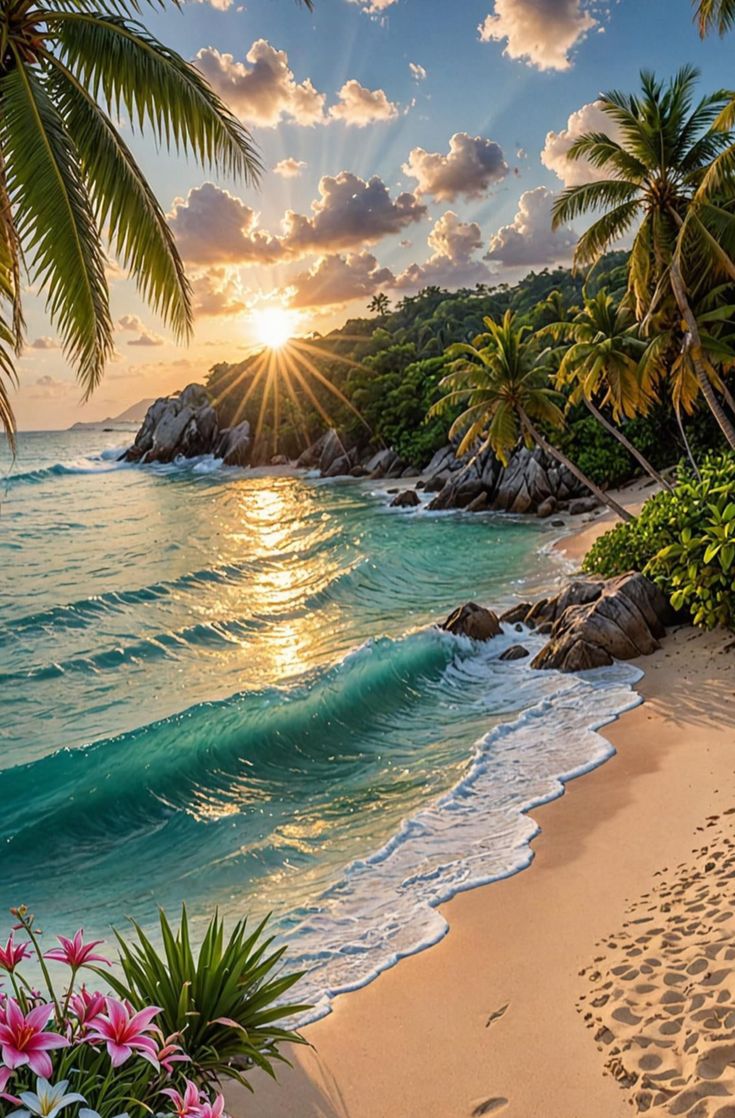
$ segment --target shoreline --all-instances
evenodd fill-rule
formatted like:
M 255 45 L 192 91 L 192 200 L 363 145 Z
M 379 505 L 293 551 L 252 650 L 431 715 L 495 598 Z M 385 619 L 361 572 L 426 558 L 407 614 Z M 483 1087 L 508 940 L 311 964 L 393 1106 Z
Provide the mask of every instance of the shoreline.
M 283 1073 L 277 1086 L 258 1078 L 255 1097 L 231 1091 L 231 1113 L 267 1118 L 436 1118 L 504 1112 L 522 1118 L 587 1118 L 591 1112 L 606 1118 L 630 1114 L 628 1097 L 635 1084 L 623 1090 L 604 1068 L 603 1044 L 594 1041 L 575 1002 L 584 1008 L 584 973 L 593 973 L 598 942 L 624 924 L 626 905 L 641 896 L 664 866 L 685 860 L 709 811 L 726 811 L 735 800 L 732 765 L 727 747 L 733 736 L 733 716 L 727 712 L 727 676 L 708 674 L 729 637 L 681 628 L 666 638 L 661 651 L 639 663 L 646 674 L 636 687 L 644 700 L 601 730 L 617 752 L 609 760 L 565 785 L 564 795 L 531 810 L 539 829 L 532 841 L 532 863 L 525 872 L 460 893 L 440 907 L 449 931 L 432 948 L 404 958 L 365 987 L 333 1001 L 331 1014 L 305 1029 L 313 1048 L 294 1051 L 294 1070 Z M 574 564 L 611 519 L 601 512 L 552 545 Z M 648 495 L 645 485 L 631 487 L 621 495 L 633 507 Z M 712 769 L 703 766 L 696 745 L 706 753 Z

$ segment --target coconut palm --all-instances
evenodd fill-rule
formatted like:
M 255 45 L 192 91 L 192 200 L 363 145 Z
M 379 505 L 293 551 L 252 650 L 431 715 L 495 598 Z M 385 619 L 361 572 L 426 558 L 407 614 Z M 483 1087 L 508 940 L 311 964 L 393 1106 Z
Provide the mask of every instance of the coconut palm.
M 513 311 L 507 310 L 500 323 L 489 317 L 484 319 L 487 332 L 479 336 L 471 343 L 457 343 L 449 347 L 446 354 L 452 361 L 451 372 L 439 383 L 445 394 L 432 408 L 429 414 L 441 414 L 463 404 L 464 409 L 450 429 L 450 437 L 462 436 L 456 454 L 462 455 L 480 442 L 480 453 L 489 446 L 504 464 L 521 438 L 527 446 L 536 445 L 572 473 L 580 482 L 624 520 L 634 519 L 623 508 L 592 481 L 564 454 L 543 435 L 537 424 L 542 423 L 555 428 L 564 427 L 564 415 L 559 405 L 560 395 L 550 387 L 549 378 L 552 371 L 550 351 L 541 349 L 531 336 L 530 327 L 515 325 Z
M 647 346 L 640 338 L 637 324 L 630 309 L 617 302 L 602 288 L 594 297 L 586 298 L 584 306 L 570 322 L 563 320 L 543 328 L 538 333 L 570 341 L 571 345 L 564 350 L 556 377 L 557 388 L 570 387 L 570 404 L 583 403 L 604 429 L 623 445 L 645 471 L 664 488 L 671 488 L 669 484 L 648 460 L 630 441 L 617 424 L 647 412 L 654 398 L 650 380 L 646 373 L 648 366 L 639 364 Z M 609 422 L 603 410 L 606 406 L 610 408 L 614 422 Z
M 390 299 L 385 293 L 381 292 L 375 294 L 372 298 L 368 306 L 368 311 L 381 317 L 385 316 L 388 312 L 390 308 Z
M 629 264 L 629 293 L 648 333 L 654 333 L 678 318 L 681 323 L 681 346 L 689 349 L 697 384 L 729 444 L 735 449 L 735 430 L 716 394 L 702 352 L 702 341 L 692 304 L 724 279 L 735 280 L 735 191 L 723 191 L 723 173 L 708 179 L 708 173 L 721 154 L 733 147 L 731 134 L 712 128 L 730 98 L 721 90 L 694 103 L 697 70 L 686 66 L 667 84 L 660 83 L 649 71 L 641 73 L 642 94 L 628 95 L 615 91 L 602 95 L 600 105 L 618 131 L 619 141 L 604 132 L 588 133 L 576 140 L 568 152 L 571 159 L 585 158 L 607 177 L 565 190 L 554 205 L 553 220 L 555 227 L 590 212 L 604 210 L 579 240 L 574 261 L 580 265 L 595 263 L 611 244 L 637 226 Z
M 735 0 L 695 0 L 696 12 L 702 34 L 714 30 L 723 35 L 735 25 Z
M 160 146 L 193 157 L 210 170 L 253 183 L 261 168 L 250 135 L 191 64 L 158 40 L 138 21 L 139 0 L 5 0 L 0 8 L 0 420 L 12 445 L 15 425 L 8 390 L 16 379 L 15 362 L 24 346 L 22 291 L 25 277 L 45 297 L 48 312 L 87 398 L 98 383 L 113 351 L 113 329 L 106 272 L 108 250 L 133 277 L 142 296 L 181 340 L 190 334 L 192 319 L 190 292 L 183 266 L 163 211 L 120 130 L 119 118 L 124 114 L 136 130 L 149 129 Z M 147 0 L 164 7 L 164 0 Z

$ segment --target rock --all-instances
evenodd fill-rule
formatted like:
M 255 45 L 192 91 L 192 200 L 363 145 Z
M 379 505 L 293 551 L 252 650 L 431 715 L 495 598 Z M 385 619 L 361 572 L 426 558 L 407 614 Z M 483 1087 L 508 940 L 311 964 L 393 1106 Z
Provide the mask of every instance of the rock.
M 214 456 L 221 458 L 226 466 L 233 466 L 244 467 L 250 464 L 252 449 L 251 429 L 248 421 L 244 421 L 234 427 L 225 429 L 221 433 L 220 438 Z
M 345 454 L 334 459 L 327 468 L 321 470 L 322 476 L 326 478 L 330 478 L 347 475 L 351 475 L 352 463 L 349 455 Z
M 426 489 L 425 488 L 425 482 L 421 480 L 416 483 L 415 488 L 417 491 Z
M 584 590 L 582 581 L 574 583 L 553 601 L 560 612 L 553 626 L 549 643 L 534 659 L 532 667 L 540 669 L 555 669 L 567 672 L 608 665 L 616 659 L 630 659 L 656 651 L 667 624 L 673 623 L 675 616 L 665 596 L 655 585 L 642 574 L 634 572 L 600 583 L 589 580 Z M 574 603 L 581 595 L 589 600 Z
M 559 519 L 555 519 L 551 521 L 551 527 L 558 527 L 562 528 L 566 526 L 566 521 Z
M 472 602 L 468 602 L 453 612 L 440 627 L 455 635 L 463 635 L 478 641 L 485 641 L 501 634 L 502 630 L 497 615 L 493 612 Z
M 406 465 L 397 455 L 390 466 L 386 471 L 384 475 L 388 478 L 399 478 L 403 475 L 406 468 Z
M 390 503 L 391 507 L 403 508 L 416 507 L 421 503 L 417 493 L 413 490 L 409 489 L 398 494 Z
M 164 412 L 153 433 L 152 445 L 144 459 L 149 462 L 170 462 L 177 456 L 179 443 L 182 439 L 187 427 L 194 416 L 193 410 L 189 407 L 177 408 L 171 407 Z
M 530 654 L 527 649 L 521 645 L 517 644 L 511 646 L 502 653 L 499 658 L 502 661 L 515 661 L 526 657 Z
M 369 472 L 366 467 L 362 465 L 359 465 L 352 468 L 350 472 L 351 476 L 355 478 L 362 478 L 368 476 Z
M 451 469 L 450 464 L 455 461 L 454 449 L 450 446 L 446 446 L 435 452 L 430 462 L 422 472 L 428 476 L 431 476 L 443 471 Z
M 380 478 L 385 476 L 397 458 L 396 452 L 390 448 L 386 448 L 377 452 L 364 464 L 370 477 L 375 478 Z
M 595 497 L 585 497 L 572 502 L 569 509 L 570 514 L 574 516 L 581 515 L 591 512 L 598 508 L 600 501 Z
M 545 519 L 551 516 L 556 509 L 557 505 L 556 500 L 553 496 L 550 496 L 538 505 L 536 512 L 537 517 Z
M 450 479 L 450 474 L 448 470 L 430 476 L 426 481 L 424 486 L 427 492 L 437 492 L 443 489 L 444 487 Z
M 466 511 L 471 512 L 475 512 L 486 511 L 490 506 L 490 504 L 487 492 L 483 491 L 476 496 L 466 507 Z
M 553 627 L 553 622 L 549 621 L 542 621 L 537 627 L 537 632 L 541 635 L 548 635 L 552 633 Z
M 347 456 L 347 452 L 338 433 L 335 429 L 331 429 L 324 435 L 319 462 L 319 468 L 323 476 L 335 476 L 329 472 L 334 463 Z
M 503 623 L 513 624 L 519 622 L 524 622 L 529 612 L 532 608 L 532 603 L 526 602 L 521 602 L 510 608 L 500 615 L 500 621 Z
M 270 462 L 271 466 L 285 466 L 289 464 L 289 460 L 285 455 L 281 454 L 277 454 L 272 457 Z
M 408 466 L 402 471 L 401 477 L 407 478 L 410 477 L 415 477 L 417 474 L 417 470 L 412 466 Z
M 572 581 L 557 595 L 550 599 L 541 599 L 530 608 L 525 619 L 527 623 L 536 625 L 546 621 L 555 622 L 569 606 L 574 605 L 586 604 L 595 600 L 600 596 L 605 584 L 603 579 L 596 579 L 580 578 Z

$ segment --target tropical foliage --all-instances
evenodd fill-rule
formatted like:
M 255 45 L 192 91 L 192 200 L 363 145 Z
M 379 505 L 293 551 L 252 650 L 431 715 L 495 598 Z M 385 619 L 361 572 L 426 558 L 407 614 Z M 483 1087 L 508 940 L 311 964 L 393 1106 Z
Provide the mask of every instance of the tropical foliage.
M 673 492 L 661 492 L 651 498 L 633 523 L 620 525 L 599 539 L 585 558 L 584 566 L 587 571 L 609 576 L 635 568 L 643 571 L 665 590 L 675 608 L 688 614 L 695 624 L 710 628 L 735 625 L 735 458 L 728 454 L 709 458 L 700 468 L 700 477 L 681 476 Z
M 242 922 L 228 939 L 217 917 L 210 924 L 198 953 L 192 950 L 185 911 L 177 933 L 162 915 L 163 953 L 159 953 L 139 928 L 133 945 L 118 936 L 120 976 L 113 961 L 100 952 L 101 941 L 86 941 L 81 929 L 71 938 L 58 935 L 55 946 L 46 948 L 34 916 L 22 907 L 11 911 L 16 924 L 0 951 L 0 968 L 8 978 L 9 990 L 0 996 L 0 1095 L 6 1112 L 51 1118 L 63 1112 L 65 1118 L 139 1118 L 154 1114 L 183 1118 L 223 1118 L 224 1100 L 219 1087 L 228 1078 L 247 1084 L 247 1069 L 257 1065 L 272 1074 L 280 1042 L 300 1042 L 299 1036 L 276 1025 L 297 1007 L 273 1003 L 290 988 L 299 976 L 273 974 L 283 952 L 269 952 L 270 940 L 263 937 L 263 924 L 247 936 Z M 34 987 L 30 966 L 41 976 L 41 991 Z M 89 989 L 84 976 L 100 979 L 99 989 Z

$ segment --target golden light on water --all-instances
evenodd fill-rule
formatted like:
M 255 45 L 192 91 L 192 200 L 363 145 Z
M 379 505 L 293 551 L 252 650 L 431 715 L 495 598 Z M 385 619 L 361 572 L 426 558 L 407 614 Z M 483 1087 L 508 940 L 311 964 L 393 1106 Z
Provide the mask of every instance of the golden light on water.
M 290 341 L 297 329 L 299 317 L 296 312 L 285 307 L 277 305 L 272 305 L 253 312 L 252 319 L 254 332 L 258 342 L 269 349 L 280 349 Z

